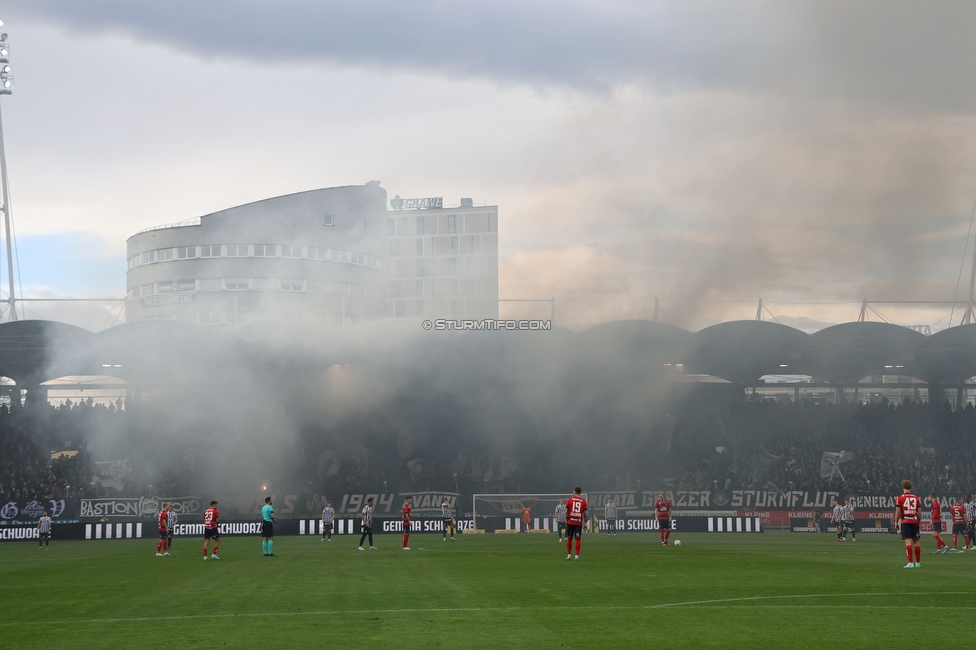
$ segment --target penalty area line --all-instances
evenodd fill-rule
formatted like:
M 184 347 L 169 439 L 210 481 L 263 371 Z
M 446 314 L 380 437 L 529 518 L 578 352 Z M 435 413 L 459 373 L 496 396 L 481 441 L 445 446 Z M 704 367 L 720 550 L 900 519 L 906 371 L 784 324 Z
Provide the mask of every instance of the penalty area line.
M 42 622 L 46 626 L 57 625 L 200 620 L 284 617 L 291 616 L 322 616 L 374 614 L 455 613 L 591 610 L 646 610 L 681 607 L 696 608 L 735 608 L 748 609 L 746 605 L 733 605 L 740 602 L 772 600 L 814 598 L 925 596 L 975 595 L 976 592 L 868 592 L 840 594 L 806 594 L 746 597 L 645 605 L 579 605 L 523 607 L 518 606 L 502 607 L 409 608 L 391 609 L 325 610 L 298 611 L 184 615 L 144 617 L 126 617 L 83 619 L 66 619 Z M 959 609 L 972 610 L 976 607 L 872 606 L 829 605 L 762 605 L 756 607 L 775 608 L 805 608 L 883 607 L 913 609 Z M 40 621 L 9 621 L 0 623 L 0 628 L 38 625 Z

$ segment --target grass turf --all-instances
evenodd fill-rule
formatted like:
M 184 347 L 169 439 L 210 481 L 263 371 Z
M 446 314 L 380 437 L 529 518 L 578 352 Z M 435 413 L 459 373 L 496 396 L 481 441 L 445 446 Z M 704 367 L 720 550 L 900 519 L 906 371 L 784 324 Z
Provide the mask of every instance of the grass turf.
M 820 647 L 838 640 L 851 647 L 910 647 L 927 638 L 943 638 L 952 619 L 964 624 L 976 610 L 976 552 L 933 556 L 930 537 L 923 540 L 922 570 L 906 570 L 902 542 L 895 537 L 862 535 L 858 542 L 837 543 L 832 535 L 769 534 L 755 535 L 681 534 L 682 547 L 662 548 L 655 534 L 585 535 L 580 562 L 569 561 L 554 535 L 476 535 L 445 543 L 436 535 L 413 535 L 411 552 L 401 551 L 399 535 L 377 536 L 378 551 L 357 552 L 358 537 L 336 536 L 330 544 L 315 537 L 278 537 L 275 558 L 262 557 L 258 538 L 224 537 L 219 561 L 202 561 L 202 539 L 177 539 L 172 557 L 156 558 L 154 539 L 53 543 L 50 551 L 39 551 L 32 542 L 0 544 L 0 643 L 1 647 L 76 648 L 109 647 L 170 648 L 174 646 L 303 647 L 541 647 Z

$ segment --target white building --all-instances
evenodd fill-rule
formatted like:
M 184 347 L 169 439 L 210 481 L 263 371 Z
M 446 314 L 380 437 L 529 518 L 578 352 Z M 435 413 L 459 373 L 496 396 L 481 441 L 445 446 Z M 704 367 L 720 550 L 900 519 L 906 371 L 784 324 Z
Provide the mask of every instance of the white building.
M 471 199 L 461 199 L 459 206 L 444 207 L 442 199 L 402 199 L 398 196 L 390 201 L 392 209 L 386 216 L 386 231 L 388 242 L 387 274 L 389 279 L 388 300 L 388 314 L 397 317 L 432 318 L 498 318 L 498 206 L 475 206 Z
M 336 323 L 381 317 L 387 314 L 387 271 L 385 261 L 389 245 L 385 231 L 386 191 L 375 180 L 365 185 L 319 189 L 262 200 L 171 225 L 148 229 L 127 239 L 128 258 L 126 320 L 173 319 L 220 327 L 235 323 L 279 319 L 297 319 Z

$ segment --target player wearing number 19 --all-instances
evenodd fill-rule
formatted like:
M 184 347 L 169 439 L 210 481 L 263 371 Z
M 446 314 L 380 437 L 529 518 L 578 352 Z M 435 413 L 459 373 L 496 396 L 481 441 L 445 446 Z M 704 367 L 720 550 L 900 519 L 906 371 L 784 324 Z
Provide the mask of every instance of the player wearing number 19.
M 921 502 L 919 498 L 911 492 L 912 482 L 906 479 L 902 481 L 903 494 L 896 498 L 895 519 L 896 526 L 900 526 L 901 537 L 904 541 L 908 562 L 904 568 L 921 568 L 920 527 L 920 508 Z
M 586 519 L 587 507 L 587 503 L 581 496 L 581 487 L 575 487 L 573 496 L 568 499 L 566 503 L 567 535 L 567 560 L 571 560 L 573 540 L 575 539 L 575 549 L 576 547 L 575 559 L 579 561 L 583 523 Z

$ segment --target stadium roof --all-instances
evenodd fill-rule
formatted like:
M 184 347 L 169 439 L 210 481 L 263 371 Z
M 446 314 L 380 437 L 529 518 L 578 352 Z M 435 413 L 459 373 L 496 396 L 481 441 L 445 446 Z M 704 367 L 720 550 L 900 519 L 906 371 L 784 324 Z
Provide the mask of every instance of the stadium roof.
M 632 320 L 606 323 L 575 333 L 557 328 L 549 332 L 521 333 L 516 338 L 505 332 L 455 332 L 456 336 L 475 336 L 492 349 L 518 343 L 509 352 L 523 355 L 531 347 L 537 358 L 574 351 L 589 363 L 596 360 L 632 371 L 656 366 L 683 364 L 689 373 L 702 373 L 737 383 L 754 384 L 764 375 L 808 375 L 831 384 L 850 385 L 870 375 L 899 375 L 938 384 L 956 385 L 976 375 L 976 324 L 958 326 L 927 336 L 895 324 L 863 322 L 841 324 L 810 334 L 770 321 L 735 321 L 718 324 L 693 333 L 666 323 Z M 220 369 L 222 355 L 247 354 L 255 340 L 273 339 L 276 347 L 313 342 L 287 327 L 244 327 L 238 335 L 218 334 L 207 328 L 175 321 L 135 321 L 95 333 L 70 325 L 51 321 L 31 320 L 0 324 L 0 374 L 28 386 L 70 375 L 111 375 L 133 383 L 179 381 Z M 333 363 L 346 363 L 385 353 L 396 347 L 396 336 L 340 329 L 345 334 L 318 332 L 317 342 L 334 339 Z M 439 345 L 452 345 L 455 339 L 440 338 Z M 457 352 L 463 356 L 466 345 L 458 345 Z M 385 326 L 396 330 L 397 322 L 389 322 Z M 327 362 L 319 357 L 313 363 Z

